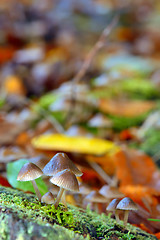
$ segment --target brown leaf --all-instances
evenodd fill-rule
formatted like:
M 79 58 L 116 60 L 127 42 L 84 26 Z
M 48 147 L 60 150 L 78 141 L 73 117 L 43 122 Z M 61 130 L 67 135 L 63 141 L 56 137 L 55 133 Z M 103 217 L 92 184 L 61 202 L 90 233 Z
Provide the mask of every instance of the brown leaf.
M 27 157 L 27 153 L 26 155 L 25 151 L 18 147 L 14 146 L 12 147 L 4 147 L 0 148 L 0 163 L 5 163 L 15 160 L 22 158 L 23 158 Z
M 152 158 L 141 152 L 136 150 L 126 148 L 122 151 L 119 151 L 116 156 L 117 156 L 116 165 L 117 176 L 120 181 L 121 186 L 132 185 L 141 185 L 150 187 L 154 189 L 160 193 L 160 173 L 152 160 Z
M 155 107 L 155 103 L 152 101 L 144 101 L 136 100 L 132 101 L 127 100 L 127 101 L 122 100 L 118 99 L 120 100 L 101 99 L 99 102 L 99 106 L 100 110 L 106 113 L 122 116 L 129 117 L 134 117 L 142 114 L 154 108 Z

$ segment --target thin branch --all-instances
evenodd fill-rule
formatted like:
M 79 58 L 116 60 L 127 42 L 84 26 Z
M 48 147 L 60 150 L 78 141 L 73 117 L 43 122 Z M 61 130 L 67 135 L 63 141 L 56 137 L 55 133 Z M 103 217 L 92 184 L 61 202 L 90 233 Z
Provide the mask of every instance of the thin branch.
M 86 58 L 83 63 L 80 69 L 73 79 L 72 80 L 73 84 L 72 85 L 72 91 L 71 95 L 72 101 L 71 106 L 66 117 L 66 123 L 67 123 L 74 112 L 75 105 L 76 101 L 76 85 L 79 83 L 86 73 L 90 66 L 97 53 L 98 53 L 101 48 L 105 46 L 107 37 L 108 37 L 113 29 L 116 25 L 118 21 L 119 17 L 120 16 L 116 15 L 111 22 L 103 31 L 95 45 L 93 47 L 90 51 L 86 57 Z
M 65 131 L 62 126 L 56 119 L 55 117 L 50 115 L 48 111 L 44 109 L 40 106 L 39 107 L 40 112 L 39 110 L 39 112 L 44 118 L 45 119 L 50 123 L 51 123 L 51 125 L 55 128 L 58 133 L 64 133 Z M 31 104 L 35 104 L 35 102 L 33 100 L 25 98 L 26 102 L 27 102 Z
M 98 40 L 94 46 L 88 54 L 79 71 L 73 79 L 72 81 L 75 83 L 78 83 L 83 77 L 85 75 L 91 64 L 98 51 L 105 45 L 106 39 L 110 34 L 112 30 L 116 25 L 118 21 L 118 16 L 115 16 L 112 21 L 103 31 Z
M 108 175 L 98 164 L 94 162 L 88 161 L 88 162 L 90 165 L 99 175 L 107 184 L 111 186 L 112 184 L 112 180 Z

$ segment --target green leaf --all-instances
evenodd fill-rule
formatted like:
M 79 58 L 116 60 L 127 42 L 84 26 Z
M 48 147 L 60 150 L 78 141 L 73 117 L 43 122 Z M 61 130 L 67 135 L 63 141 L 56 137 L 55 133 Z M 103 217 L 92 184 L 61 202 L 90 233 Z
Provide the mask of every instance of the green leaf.
M 7 174 L 8 182 L 15 188 L 21 189 L 21 190 L 25 191 L 29 191 L 35 193 L 34 189 L 31 182 L 30 181 L 20 182 L 22 181 L 17 181 L 17 177 L 20 170 L 24 164 L 28 162 L 29 161 L 25 159 L 21 159 L 16 161 L 8 163 L 7 166 Z M 41 194 L 44 195 L 48 190 L 47 186 L 46 185 L 42 179 L 43 178 L 40 178 L 36 179 L 36 182 Z
M 48 108 L 50 104 L 52 104 L 58 99 L 59 95 L 59 94 L 51 92 L 49 93 L 48 93 L 44 95 L 40 98 L 39 103 L 40 107 L 47 109 Z

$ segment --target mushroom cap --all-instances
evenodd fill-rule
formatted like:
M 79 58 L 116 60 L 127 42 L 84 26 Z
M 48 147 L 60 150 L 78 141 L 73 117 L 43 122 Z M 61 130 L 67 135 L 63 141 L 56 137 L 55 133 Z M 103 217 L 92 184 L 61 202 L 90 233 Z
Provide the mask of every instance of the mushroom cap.
M 30 162 L 34 163 L 34 164 L 40 168 L 42 170 L 49 161 L 48 159 L 42 156 L 37 156 L 39 157 L 35 157 L 31 159 L 30 158 Z
M 49 204 L 53 204 L 55 200 L 53 194 L 50 192 L 48 192 L 42 196 L 41 201 L 42 202 Z
M 52 176 L 58 173 L 67 169 L 67 170 L 71 171 L 77 176 L 81 176 L 83 174 L 76 166 L 68 157 L 65 153 L 57 153 L 49 162 L 43 169 L 43 172 L 45 175 Z
M 108 211 L 115 211 L 117 206 L 120 201 L 120 199 L 113 199 L 109 204 L 106 209 Z
M 122 199 L 118 204 L 116 208 L 116 209 L 123 210 L 134 210 L 134 211 L 138 210 L 138 207 L 137 206 L 131 198 L 127 197 L 126 197 Z
M 79 191 L 79 186 L 78 181 L 74 173 L 68 170 L 64 170 L 64 171 L 58 173 L 50 179 L 51 182 L 56 185 L 60 187 L 65 189 L 66 190 L 77 192 Z
M 92 191 L 83 199 L 89 202 L 102 203 L 107 203 L 107 199 L 103 196 L 97 191 Z
M 89 194 L 92 190 L 91 187 L 90 187 L 84 183 L 82 181 L 79 185 L 79 193 L 85 195 Z
M 124 197 L 124 194 L 119 191 L 116 187 L 112 187 L 107 185 L 104 185 L 99 191 L 99 193 L 103 195 L 105 197 L 110 199 L 115 198 L 120 198 Z
M 49 190 L 53 195 L 57 195 L 60 189 L 58 186 L 51 184 L 53 186 L 49 188 Z
M 18 181 L 31 181 L 38 178 L 43 175 L 43 173 L 41 169 L 39 167 L 32 163 L 28 163 L 24 164 L 24 165 L 19 172 L 17 178 Z

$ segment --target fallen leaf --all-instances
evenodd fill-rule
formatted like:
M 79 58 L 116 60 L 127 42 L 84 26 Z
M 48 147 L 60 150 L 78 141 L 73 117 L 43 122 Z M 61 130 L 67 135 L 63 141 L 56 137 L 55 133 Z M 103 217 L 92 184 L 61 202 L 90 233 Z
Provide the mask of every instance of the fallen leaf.
M 11 186 L 7 180 L 7 179 L 1 176 L 0 177 L 0 185 L 7 187 L 11 187 Z
M 4 47 L 0 47 L 0 64 L 2 64 L 8 61 L 12 58 L 14 54 L 16 49 L 12 48 L 14 47 L 5 46 L 7 47 L 2 46 Z
M 115 173 L 115 161 L 116 159 L 115 154 L 106 154 L 103 156 L 99 156 L 87 155 L 86 157 L 87 161 L 91 161 L 95 162 L 99 164 L 101 164 L 101 165 L 103 169 L 107 174 L 112 175 Z
M 96 138 L 88 138 L 81 136 L 76 137 L 74 136 L 68 136 L 61 134 L 45 134 L 47 135 L 42 135 L 38 137 L 33 138 L 32 140 L 32 144 L 35 148 L 40 149 L 49 150 L 53 150 L 71 152 L 75 152 L 79 153 L 88 154 L 102 155 L 106 153 L 109 153 L 117 151 L 120 148 L 113 143 L 113 142 Z
M 131 185 L 140 185 L 147 186 L 154 189 L 160 193 L 160 173 L 152 160 L 152 158 L 148 156 L 144 153 L 137 150 L 125 148 L 123 151 L 119 151 L 116 155 L 117 159 L 115 163 L 116 163 L 116 168 L 117 176 L 120 182 L 121 187 L 122 186 Z
M 99 109 L 104 112 L 110 114 L 127 117 L 133 117 L 138 116 L 145 113 L 149 111 L 155 107 L 155 102 L 151 101 L 143 101 L 137 100 L 133 101 L 129 100 L 118 100 L 104 99 L 100 99 L 99 102 Z
M 8 76 L 4 81 L 4 90 L 5 90 L 7 94 L 13 94 L 24 95 L 26 94 L 26 90 L 21 79 L 16 76 L 12 75 Z
M 14 146 L 10 146 L 12 147 L 4 147 L 0 148 L 0 163 L 5 163 L 15 160 L 22 158 L 23 158 L 27 157 L 27 153 L 22 149 L 20 147 Z
M 22 130 L 22 126 L 18 126 L 14 123 L 10 123 L 12 122 L 5 121 L 5 119 L 0 119 L 0 144 L 7 144 L 12 143 L 15 139 L 15 138 Z

